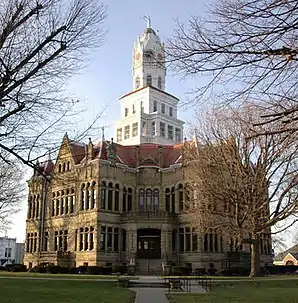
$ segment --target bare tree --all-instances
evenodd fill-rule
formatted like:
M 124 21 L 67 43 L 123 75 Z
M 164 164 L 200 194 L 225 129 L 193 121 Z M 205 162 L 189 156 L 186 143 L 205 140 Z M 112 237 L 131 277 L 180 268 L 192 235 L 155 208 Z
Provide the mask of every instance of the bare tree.
M 93 0 L 2 0 L 0 6 L 0 148 L 15 156 L 24 163 L 32 167 L 37 155 L 42 156 L 49 150 L 57 149 L 53 138 L 60 137 L 61 132 L 70 129 L 71 119 L 76 118 L 76 102 L 66 95 L 64 89 L 68 79 L 86 65 L 87 56 L 90 49 L 98 47 L 102 44 L 104 37 L 103 23 L 106 17 L 106 9 L 101 1 Z M 1 153 L 1 159 L 6 160 Z
M 251 249 L 251 276 L 258 276 L 260 268 L 260 246 L 266 247 L 267 254 L 271 252 L 271 235 L 283 231 L 295 223 L 298 209 L 298 168 L 297 163 L 298 157 L 296 141 L 286 133 L 254 137 L 251 131 L 251 127 L 245 120 L 254 121 L 258 113 L 251 107 L 240 112 L 225 110 L 213 112 L 197 127 L 197 145 L 191 144 L 185 148 L 185 180 L 188 185 L 188 210 L 193 224 L 199 226 L 202 231 L 211 228 L 224 231 L 229 235 L 235 248 L 239 247 L 243 244 L 249 244 Z
M 10 216 L 16 213 L 20 209 L 20 205 L 22 201 L 25 197 L 25 185 L 21 181 L 23 177 L 23 174 L 20 166 L 13 162 L 8 163 L 0 159 L 0 189 L 1 187 L 0 196 L 0 230 L 6 230 L 9 226 L 10 221 L 9 220 Z
M 213 100 L 220 101 L 226 104 L 231 102 L 242 103 L 243 100 L 258 103 L 264 110 L 262 116 L 263 120 L 255 124 L 271 124 L 270 133 L 291 132 L 298 130 L 297 74 L 298 50 L 297 46 L 298 28 L 298 4 L 296 0 L 217 0 L 210 8 L 206 18 L 191 17 L 186 25 L 178 22 L 174 36 L 169 40 L 167 45 L 168 57 L 174 68 L 184 77 L 198 77 L 199 85 L 194 91 L 194 103 Z

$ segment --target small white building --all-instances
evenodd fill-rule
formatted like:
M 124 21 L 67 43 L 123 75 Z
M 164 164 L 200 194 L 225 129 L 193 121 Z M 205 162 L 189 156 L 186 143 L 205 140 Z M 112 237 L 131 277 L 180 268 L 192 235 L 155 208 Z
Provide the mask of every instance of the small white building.
M 10 264 L 18 264 L 23 263 L 24 251 L 24 243 L 16 243 L 16 238 L 0 237 L 0 266 L 4 266 Z

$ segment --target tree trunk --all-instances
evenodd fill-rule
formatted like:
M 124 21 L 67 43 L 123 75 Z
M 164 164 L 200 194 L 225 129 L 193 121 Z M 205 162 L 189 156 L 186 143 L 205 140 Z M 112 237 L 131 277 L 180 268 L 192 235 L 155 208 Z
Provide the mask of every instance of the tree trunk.
M 260 276 L 260 258 L 259 241 L 257 240 L 253 240 L 251 244 L 251 268 L 250 277 L 255 277 Z

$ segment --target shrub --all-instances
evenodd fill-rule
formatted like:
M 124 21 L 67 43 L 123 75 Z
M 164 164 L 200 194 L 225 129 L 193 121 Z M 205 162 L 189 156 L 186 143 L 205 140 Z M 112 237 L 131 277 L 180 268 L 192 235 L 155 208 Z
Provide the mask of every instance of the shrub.
M 115 273 L 125 274 L 127 271 L 127 267 L 124 265 L 116 264 L 112 266 L 112 272 Z
M 103 273 L 104 275 L 108 275 L 112 274 L 112 266 L 103 266 Z
M 195 274 L 199 276 L 204 275 L 206 275 L 206 269 L 204 268 L 195 268 Z
M 85 271 L 86 274 L 93 275 L 103 275 L 103 267 L 101 266 L 88 266 Z
M 26 266 L 22 264 L 11 264 L 7 265 L 3 268 L 6 269 L 7 271 L 14 272 L 25 272 L 26 270 Z
M 216 274 L 217 270 L 217 269 L 213 267 L 209 267 L 211 268 L 208 268 L 207 272 L 209 276 L 210 275 L 212 276 Z

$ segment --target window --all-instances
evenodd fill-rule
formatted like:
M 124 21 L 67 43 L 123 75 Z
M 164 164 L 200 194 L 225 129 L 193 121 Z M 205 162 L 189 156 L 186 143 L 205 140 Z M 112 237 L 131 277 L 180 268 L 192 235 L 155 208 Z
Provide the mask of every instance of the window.
M 181 141 L 181 129 L 177 128 L 175 128 L 175 140 L 179 142 Z
M 129 112 L 128 108 L 125 108 L 125 117 L 129 116 L 128 115 L 128 111 Z
M 119 228 L 114 228 L 114 244 L 113 251 L 119 251 Z
M 126 231 L 127 230 L 123 229 L 121 231 L 121 249 L 122 251 L 126 251 Z
M 134 137 L 138 135 L 138 122 L 136 122 L 132 124 L 132 136 Z
M 136 113 L 135 106 L 133 103 L 132 108 L 132 113 L 135 114 Z
M 140 86 L 140 78 L 138 77 L 136 77 L 135 83 L 135 87 L 137 90 Z
M 122 140 L 122 128 L 118 128 L 117 131 L 117 142 L 123 141 Z
M 177 231 L 178 230 L 174 229 L 172 231 L 172 251 L 175 251 L 173 252 L 177 251 Z
M 106 226 L 101 226 L 100 239 L 100 249 L 101 251 L 105 251 L 106 249 Z
M 172 206 L 171 204 L 172 208 L 172 212 L 175 213 L 176 209 L 175 204 L 175 189 L 176 188 L 172 187 L 171 194 L 171 202 Z
M 183 185 L 181 184 L 179 184 L 179 189 L 178 187 L 179 193 L 179 212 L 182 212 L 183 210 L 184 199 L 183 194 Z
M 146 136 L 147 131 L 146 130 L 146 122 L 143 122 L 142 125 L 142 136 Z
M 173 108 L 171 107 L 169 107 L 169 116 L 171 116 L 172 118 L 173 114 Z
M 164 115 L 165 113 L 165 105 L 163 102 L 161 105 L 161 111 Z
M 113 184 L 110 182 L 108 186 L 109 187 L 108 192 L 108 210 L 113 210 Z
M 124 139 L 129 139 L 130 135 L 130 127 L 128 124 L 126 127 L 125 125 L 124 132 Z
M 106 182 L 103 181 L 101 187 L 101 209 L 103 209 L 103 211 L 106 207 Z
M 152 193 L 151 189 L 147 189 L 146 192 L 146 210 L 149 211 L 151 207 Z
M 152 84 L 152 76 L 151 75 L 147 75 L 147 80 L 146 78 L 147 86 L 151 86 Z
M 156 131 L 156 127 L 155 122 L 152 122 L 152 136 L 155 136 Z
M 168 139 L 173 140 L 173 126 L 172 125 L 168 125 Z
M 140 211 L 144 211 L 145 210 L 144 205 L 144 191 L 142 188 L 139 192 L 139 209 Z
M 115 206 L 114 204 L 114 209 L 115 211 L 119 211 L 119 184 L 116 184 L 115 187 L 115 191 L 114 195 L 115 194 L 114 198 Z
M 155 99 L 153 102 L 153 112 L 156 112 L 157 110 L 157 102 Z
M 162 80 L 160 76 L 158 78 L 158 88 L 161 89 L 162 89 Z
M 191 229 L 190 227 L 186 227 L 184 228 L 179 228 L 180 247 L 180 251 L 183 252 L 197 251 L 198 247 L 197 240 L 197 234 L 195 229 L 193 228 Z
M 122 207 L 122 211 L 125 212 L 127 211 L 127 192 L 125 187 L 123 188 L 123 192 Z
M 160 122 L 160 135 L 161 137 L 165 137 L 165 123 L 161 122 Z
M 82 184 L 81 187 L 81 210 L 84 210 L 85 206 L 86 197 L 86 193 L 85 184 Z
M 112 243 L 113 241 L 113 228 L 111 227 L 107 227 L 107 249 L 108 251 L 112 251 L 113 247 Z
M 159 207 L 159 191 L 158 189 L 154 189 L 153 194 L 153 207 L 154 211 L 158 211 Z
M 165 201 L 166 211 L 170 212 L 170 198 L 171 200 L 170 190 L 168 187 L 165 191 Z
M 71 165 L 69 160 L 67 163 L 67 171 L 70 171 L 71 169 Z
M 5 248 L 5 258 L 11 258 L 12 248 Z
M 60 231 L 55 231 L 54 238 L 54 250 L 57 251 L 67 251 L 67 239 L 68 231 L 66 230 L 58 230 Z
M 128 192 L 127 203 L 127 210 L 130 211 L 132 210 L 132 188 L 128 188 Z

